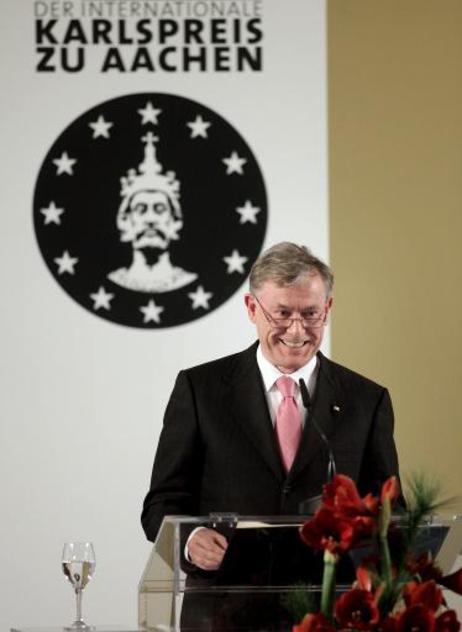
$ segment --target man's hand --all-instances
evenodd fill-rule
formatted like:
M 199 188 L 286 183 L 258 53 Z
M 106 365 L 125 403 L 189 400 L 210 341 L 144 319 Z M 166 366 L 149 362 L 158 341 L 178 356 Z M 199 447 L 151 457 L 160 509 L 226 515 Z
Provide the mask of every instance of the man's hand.
M 227 548 L 228 544 L 226 539 L 223 535 L 212 529 L 206 528 L 201 528 L 192 536 L 188 543 L 188 554 L 191 562 L 196 566 L 203 570 L 210 571 L 217 570 L 220 566 Z

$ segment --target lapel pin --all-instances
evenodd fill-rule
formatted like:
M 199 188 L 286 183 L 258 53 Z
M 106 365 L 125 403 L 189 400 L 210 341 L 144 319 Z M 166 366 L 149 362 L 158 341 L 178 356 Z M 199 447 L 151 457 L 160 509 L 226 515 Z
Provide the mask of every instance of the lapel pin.
M 340 410 L 340 406 L 336 405 L 333 405 L 333 412 L 338 413 L 339 413 L 341 409 Z

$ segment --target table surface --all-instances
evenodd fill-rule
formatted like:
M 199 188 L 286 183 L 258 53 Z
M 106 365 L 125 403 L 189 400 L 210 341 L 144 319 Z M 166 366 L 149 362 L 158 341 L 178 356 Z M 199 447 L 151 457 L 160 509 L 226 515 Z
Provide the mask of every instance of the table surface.
M 134 626 L 113 625 L 91 626 L 81 632 L 146 632 L 145 629 Z M 51 627 L 41 626 L 43 627 L 12 627 L 10 632 L 68 632 L 69 628 L 65 626 L 59 627 L 55 626 Z

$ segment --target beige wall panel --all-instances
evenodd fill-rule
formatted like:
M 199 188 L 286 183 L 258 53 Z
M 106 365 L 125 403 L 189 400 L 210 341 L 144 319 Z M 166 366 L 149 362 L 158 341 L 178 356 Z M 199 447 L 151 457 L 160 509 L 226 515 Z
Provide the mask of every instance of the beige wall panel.
M 332 356 L 340 362 L 390 387 L 396 414 L 396 435 L 403 476 L 417 470 L 426 470 L 441 480 L 446 493 L 460 496 L 456 508 L 462 511 L 462 44 L 462 2 L 458 0 L 328 0 L 329 169 L 331 238 L 331 259 L 336 275 L 335 306 L 332 328 Z

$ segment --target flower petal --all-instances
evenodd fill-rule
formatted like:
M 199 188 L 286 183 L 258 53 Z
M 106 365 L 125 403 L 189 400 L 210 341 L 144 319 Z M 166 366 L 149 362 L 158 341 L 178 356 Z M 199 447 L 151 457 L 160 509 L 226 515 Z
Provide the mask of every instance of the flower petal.
M 392 476 L 384 482 L 382 486 L 380 499 L 382 504 L 387 500 L 391 502 L 391 503 L 399 497 L 400 493 L 400 486 L 397 476 Z
M 293 626 L 292 632 L 335 632 L 334 626 L 328 621 L 324 615 L 320 613 L 315 614 L 307 614 L 299 624 Z
M 369 630 L 373 628 L 379 620 L 379 611 L 376 605 L 372 594 L 368 591 L 360 589 L 351 589 L 340 596 L 335 605 L 335 617 L 341 628 L 351 628 L 357 630 Z

